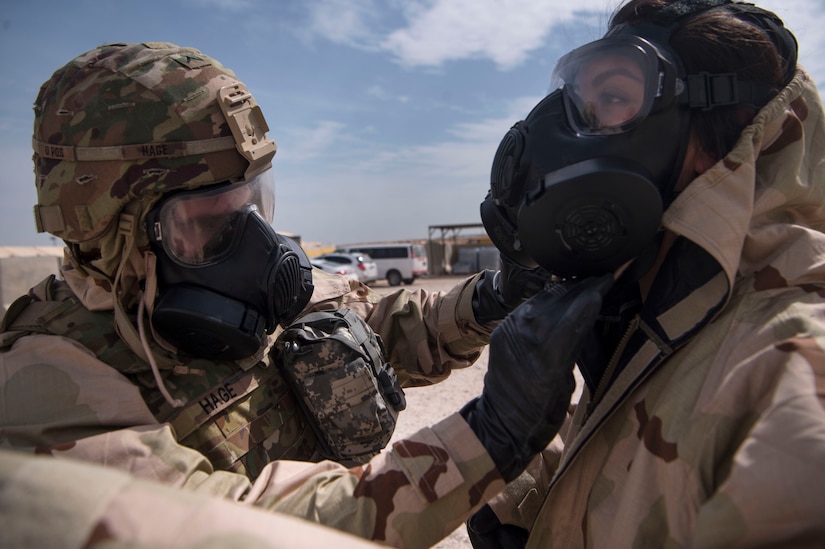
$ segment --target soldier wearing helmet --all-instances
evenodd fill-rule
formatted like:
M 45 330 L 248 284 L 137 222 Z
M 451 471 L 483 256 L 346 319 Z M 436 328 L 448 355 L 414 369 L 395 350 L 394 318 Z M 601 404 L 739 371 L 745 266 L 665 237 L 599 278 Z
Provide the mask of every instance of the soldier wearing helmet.
M 336 463 L 271 462 L 252 486 L 241 475 L 211 476 L 201 454 L 163 454 L 173 436 L 149 425 L 105 446 L 114 455 L 129 446 L 132 470 L 188 488 L 206 490 L 327 524 L 392 546 L 429 547 L 469 517 L 468 532 L 475 547 L 821 546 L 824 534 L 825 376 L 825 272 L 820 251 L 825 249 L 825 182 L 822 165 L 825 113 L 815 85 L 796 61 L 796 40 L 775 14 L 735 0 L 629 0 L 612 16 L 606 36 L 561 58 L 556 69 L 560 84 L 505 136 L 493 162 L 490 190 L 480 212 L 492 239 L 514 264 L 539 265 L 556 276 L 553 283 L 511 311 L 492 332 L 483 392 L 457 412 L 397 443 L 362 466 L 347 469 Z M 55 382 L 46 364 L 5 374 L 6 418 L 24 405 L 11 390 L 33 379 L 42 386 Z M 74 392 L 59 397 L 93 407 L 100 391 Z M 581 401 L 570 406 L 576 365 L 586 384 Z M 29 406 L 29 424 L 48 425 L 51 418 Z M 63 369 L 64 387 L 77 388 L 75 371 Z M 64 453 L 85 458 L 83 439 Z M 473 293 L 480 306 L 489 297 L 478 283 Z
M 36 227 L 66 242 L 62 280 L 50 276 L 10 307 L 2 325 L 0 362 L 4 380 L 15 379 L 14 390 L 3 382 L 5 420 L 0 438 L 6 446 L 103 462 L 111 466 L 149 471 L 171 479 L 183 473 L 171 465 L 196 450 L 205 468 L 238 472 L 254 480 L 267 463 L 284 458 L 316 461 L 325 457 L 312 426 L 269 351 L 271 342 L 290 322 L 313 311 L 347 308 L 358 313 L 383 340 L 391 388 L 439 382 L 454 368 L 469 367 L 478 357 L 496 323 L 524 297 L 525 284 L 498 280 L 490 270 L 465 279 L 448 293 L 398 292 L 383 298 L 366 286 L 312 269 L 302 247 L 272 229 L 275 209 L 271 164 L 277 148 L 255 97 L 233 72 L 200 51 L 167 43 L 108 44 L 80 55 L 55 72 L 42 87 L 35 102 L 33 148 L 38 202 L 34 209 Z

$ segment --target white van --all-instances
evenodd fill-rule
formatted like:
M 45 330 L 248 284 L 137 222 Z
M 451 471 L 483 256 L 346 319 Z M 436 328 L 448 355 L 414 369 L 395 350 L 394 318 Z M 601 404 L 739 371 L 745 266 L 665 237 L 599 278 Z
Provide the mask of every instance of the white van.
M 392 244 L 356 244 L 339 247 L 334 251 L 345 253 L 362 253 L 370 255 L 378 267 L 378 279 L 385 278 L 391 286 L 399 286 L 402 281 L 406 284 L 412 284 L 415 279 L 427 276 L 428 272 L 428 267 L 426 251 L 423 245 L 407 243 L 396 243 Z

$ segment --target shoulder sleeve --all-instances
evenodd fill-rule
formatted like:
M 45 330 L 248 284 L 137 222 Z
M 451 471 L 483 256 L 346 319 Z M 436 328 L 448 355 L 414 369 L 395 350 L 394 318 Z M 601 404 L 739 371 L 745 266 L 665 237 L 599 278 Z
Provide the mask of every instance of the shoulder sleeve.
M 741 365 L 728 379 L 728 386 L 742 377 L 734 375 L 743 371 L 750 372 L 747 385 L 740 386 L 738 395 L 727 386 L 717 414 L 741 418 L 740 424 L 753 420 L 743 440 L 731 448 L 734 454 L 725 461 L 725 470 L 719 473 L 719 483 L 702 503 L 695 525 L 695 546 L 755 546 L 769 541 L 773 545 L 787 547 L 818 546 L 825 538 L 823 511 L 825 507 L 825 362 L 825 336 L 790 338 L 763 349 Z M 741 407 L 750 400 L 752 404 L 749 415 L 742 412 Z
M 373 543 L 353 536 L 278 513 L 270 513 L 218 497 L 205 497 L 164 485 L 143 480 L 114 469 L 71 460 L 64 460 L 0 450 L 0 507 L 3 511 L 4 525 L 0 530 L 0 547 L 52 547 L 75 548 L 98 546 L 95 541 L 114 547 L 165 547 L 171 545 L 186 547 L 224 547 L 230 539 L 233 546 L 260 547 L 305 547 L 310 539 L 312 547 L 334 547 L 338 549 L 354 549 L 376 547 Z
M 398 442 L 365 465 L 349 469 L 333 462 L 313 463 L 278 461 L 268 464 L 254 483 L 241 474 L 215 470 L 201 453 L 179 444 L 170 425 L 156 423 L 131 383 L 74 342 L 54 336 L 28 336 L 17 341 L 11 350 L 0 354 L 0 388 L 5 396 L 0 405 L 2 416 L 1 444 L 61 459 L 68 458 L 124 472 L 141 481 L 153 481 L 205 496 L 214 496 L 300 517 L 384 543 L 414 547 L 427 547 L 456 528 L 480 506 L 505 486 L 493 463 L 465 421 L 457 413 Z M 15 354 L 25 352 L 27 360 Z
M 18 338 L 8 351 L 0 353 L 0 424 L 0 445 L 39 451 L 45 447 L 69 443 L 82 438 L 93 436 L 128 425 L 140 425 L 157 423 L 140 395 L 139 389 L 117 371 L 100 361 L 89 351 L 73 340 L 57 336 L 36 334 Z

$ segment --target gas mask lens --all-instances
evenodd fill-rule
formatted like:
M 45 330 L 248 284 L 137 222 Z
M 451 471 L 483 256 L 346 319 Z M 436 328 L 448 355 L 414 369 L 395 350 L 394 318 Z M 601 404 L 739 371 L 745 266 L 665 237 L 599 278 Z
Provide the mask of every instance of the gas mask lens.
M 636 37 L 625 36 L 598 40 L 572 51 L 560 59 L 554 70 L 551 82 L 551 89 L 562 88 L 565 106 L 570 124 L 578 134 L 585 135 L 616 134 L 629 130 L 650 113 L 655 98 L 660 95 L 661 83 L 658 55 L 650 44 Z
M 219 261 L 229 254 L 235 247 L 249 216 L 258 215 L 271 224 L 274 213 L 274 194 L 271 169 L 250 180 L 239 184 L 223 184 L 204 189 L 179 193 L 161 202 L 150 215 L 150 234 L 154 241 L 160 244 L 169 257 L 184 265 L 203 265 Z

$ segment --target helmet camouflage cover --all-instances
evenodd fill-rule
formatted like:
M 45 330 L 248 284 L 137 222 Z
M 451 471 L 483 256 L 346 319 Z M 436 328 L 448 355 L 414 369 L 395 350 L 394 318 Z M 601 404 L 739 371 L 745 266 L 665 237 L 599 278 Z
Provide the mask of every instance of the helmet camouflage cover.
M 142 216 L 165 193 L 227 181 L 243 181 L 269 168 L 276 144 L 264 134 L 268 128 L 256 101 L 231 70 L 195 49 L 167 43 L 106 44 L 81 55 L 56 71 L 42 86 L 35 103 L 33 146 L 38 203 L 34 211 L 38 232 L 48 232 L 69 243 L 83 243 L 85 249 L 107 247 L 95 246 L 117 223 L 118 214 L 128 204 L 139 200 L 139 207 L 131 212 Z

